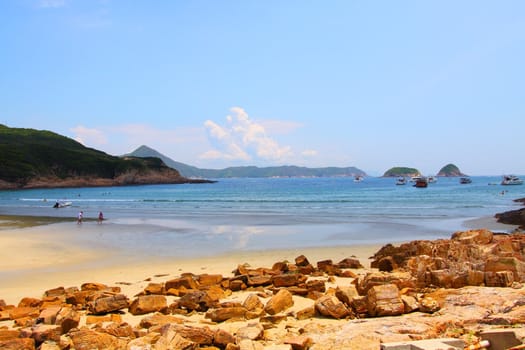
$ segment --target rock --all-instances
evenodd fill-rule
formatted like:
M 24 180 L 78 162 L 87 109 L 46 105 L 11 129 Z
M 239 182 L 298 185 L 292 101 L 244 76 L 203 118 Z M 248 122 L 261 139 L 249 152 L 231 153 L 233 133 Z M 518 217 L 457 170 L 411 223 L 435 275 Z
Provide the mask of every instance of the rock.
M 202 274 L 197 276 L 197 280 L 200 289 L 206 289 L 211 286 L 216 285 L 218 285 L 223 281 L 224 277 L 220 274 Z
M 19 339 L 0 340 L 0 349 L 5 350 L 35 350 L 35 343 L 34 339 L 30 338 L 17 338 Z
M 44 293 L 44 296 L 47 297 L 60 296 L 64 296 L 66 293 L 66 291 L 64 287 L 59 287 L 48 290 L 47 289 Z
M 315 308 L 321 315 L 334 318 L 339 319 L 345 318 L 352 315 L 351 310 L 346 307 L 338 298 L 332 295 L 325 295 L 316 300 L 315 304 Z
M 105 349 L 125 349 L 127 345 L 127 341 L 110 335 L 106 333 L 101 333 L 86 329 L 82 329 L 77 331 L 71 331 L 69 334 L 75 350 L 82 350 Z
M 482 245 L 491 243 L 493 238 L 493 234 L 490 230 L 484 229 L 477 229 L 479 230 L 460 231 L 456 232 L 452 235 L 451 240 L 456 240 L 463 244 L 478 244 Z
M 31 338 L 35 339 L 35 344 L 39 345 L 45 341 L 49 341 L 58 342 L 60 341 L 61 331 L 61 327 L 54 325 L 39 324 L 29 328 L 22 329 L 22 337 Z
M 207 311 L 210 307 L 216 307 L 217 301 L 212 299 L 207 292 L 198 290 L 199 291 L 194 291 L 186 294 L 180 298 L 178 302 L 179 306 L 190 311 L 196 311 L 203 312 Z
M 338 263 L 337 266 L 338 267 L 342 269 L 357 269 L 364 268 L 364 266 L 360 263 L 358 259 L 352 258 L 345 258 Z
M 103 291 L 108 289 L 108 286 L 104 284 L 93 282 L 89 282 L 81 285 L 81 291 L 87 291 L 92 292 L 99 291 Z
M 300 335 L 298 336 L 289 336 L 287 337 L 283 340 L 284 344 L 288 344 L 291 345 L 293 350 L 305 350 L 309 349 L 313 342 L 311 338 L 305 335 Z
M 184 276 L 182 277 L 170 280 L 166 282 L 165 283 L 165 290 L 167 291 L 171 289 L 179 289 L 183 287 L 187 289 L 198 289 L 198 285 L 197 283 L 192 276 Z
M 355 286 L 352 285 L 350 286 L 337 287 L 336 290 L 335 295 L 339 300 L 347 305 L 351 305 L 351 300 L 352 302 L 353 298 L 360 296 L 359 295 Z
M 401 300 L 403 301 L 404 307 L 404 312 L 407 313 L 414 312 L 418 310 L 419 310 L 419 304 L 416 298 L 412 296 L 408 295 L 401 295 Z
M 15 320 L 26 317 L 34 318 L 36 319 L 40 313 L 39 309 L 34 307 L 14 307 L 14 308 L 7 310 L 9 311 L 9 315 L 11 320 Z
M 281 289 L 279 292 L 270 298 L 270 300 L 266 303 L 265 307 L 265 311 L 270 315 L 274 315 L 285 310 L 290 307 L 294 304 L 293 300 L 292 295 L 289 291 L 285 289 Z
M 282 287 L 287 287 L 296 286 L 306 281 L 307 277 L 299 273 L 290 273 L 288 274 L 282 274 L 276 275 L 271 278 L 271 281 L 275 287 L 279 288 Z
M 217 329 L 214 334 L 214 339 L 213 344 L 221 348 L 225 348 L 228 344 L 235 344 L 236 340 L 234 336 L 230 333 L 226 331 L 221 329 Z
M 166 292 L 165 288 L 163 283 L 149 283 L 147 287 L 145 288 L 143 293 L 146 295 L 154 294 L 155 295 L 164 295 Z
M 262 309 L 264 308 L 264 304 L 262 302 L 256 294 L 250 294 L 244 301 L 242 305 L 249 311 L 253 311 L 258 309 Z
M 322 280 L 308 280 L 306 283 L 306 287 L 308 292 L 311 292 L 316 291 L 322 293 L 324 293 L 326 290 L 325 282 Z
M 222 322 L 231 319 L 245 319 L 246 312 L 247 312 L 246 308 L 238 306 L 239 307 L 224 307 L 213 309 L 208 310 L 205 315 L 205 318 L 207 318 L 214 322 Z
M 525 228 L 525 207 L 520 209 L 507 211 L 502 213 L 499 213 L 495 214 L 495 217 L 499 223 L 502 223 L 512 225 L 519 225 L 520 228 L 523 229 Z
M 360 278 L 357 282 L 356 286 L 359 293 L 359 295 L 367 295 L 369 289 L 377 285 L 394 284 L 400 289 L 407 288 L 416 288 L 416 280 L 410 273 L 406 272 L 396 272 L 392 273 L 376 272 L 367 273 L 364 278 Z
M 178 334 L 184 338 L 192 341 L 201 346 L 204 345 L 213 345 L 214 333 L 209 327 L 199 327 L 183 325 L 174 324 L 170 324 L 162 327 L 160 334 L 164 336 L 170 333 Z
M 428 313 L 432 313 L 436 312 L 440 310 L 440 306 L 438 302 L 438 301 L 431 297 L 426 296 L 419 302 L 420 306 L 419 309 L 421 312 Z
M 306 266 L 310 265 L 310 263 L 306 257 L 307 256 L 301 255 L 295 258 L 295 264 L 298 266 Z
M 122 294 L 118 294 L 113 296 L 103 297 L 99 298 L 93 301 L 88 304 L 88 309 L 90 313 L 95 314 L 104 314 L 128 308 L 128 300 L 126 296 Z
M 18 305 L 18 307 L 30 307 L 37 308 L 41 306 L 42 304 L 42 300 L 34 298 L 30 298 L 24 297 L 26 298 L 21 299 Z
M 375 286 L 368 290 L 367 297 L 368 312 L 372 316 L 394 316 L 404 314 L 404 304 L 401 299 L 398 287 L 393 284 L 387 284 L 385 285 L 381 285 Z
M 40 323 L 51 325 L 55 324 L 56 318 L 61 309 L 61 307 L 57 306 L 52 307 L 46 308 L 41 311 L 37 321 Z
M 525 262 L 520 260 L 515 257 L 490 257 L 486 262 L 485 269 L 485 273 L 490 272 L 495 272 L 508 271 L 512 272 L 515 281 L 525 281 Z
M 241 340 L 243 339 L 247 339 L 254 340 L 262 339 L 264 332 L 264 330 L 263 326 L 259 323 L 251 323 L 244 327 L 239 328 L 236 333 L 237 338 Z
M 340 274 L 341 272 L 340 268 L 335 265 L 334 265 L 332 260 L 328 259 L 329 260 L 325 260 L 317 262 L 317 266 L 318 270 L 332 276 Z
M 3 341 L 18 338 L 20 337 L 20 331 L 18 330 L 0 329 L 0 342 Z
M 74 328 L 77 328 L 80 322 L 80 314 L 75 310 L 70 307 L 62 307 L 56 316 L 55 324 L 61 326 L 61 334 L 65 334 Z
M 140 296 L 131 303 L 129 307 L 129 312 L 134 315 L 141 315 L 150 313 L 155 312 L 160 312 L 164 313 L 168 310 L 167 300 L 165 296 L 161 295 L 146 295 L 144 296 Z
M 171 323 L 183 324 L 185 320 L 170 315 L 166 315 L 157 313 L 156 314 L 148 316 L 144 318 L 140 321 L 140 326 L 144 328 L 150 328 L 154 326 L 160 326 Z

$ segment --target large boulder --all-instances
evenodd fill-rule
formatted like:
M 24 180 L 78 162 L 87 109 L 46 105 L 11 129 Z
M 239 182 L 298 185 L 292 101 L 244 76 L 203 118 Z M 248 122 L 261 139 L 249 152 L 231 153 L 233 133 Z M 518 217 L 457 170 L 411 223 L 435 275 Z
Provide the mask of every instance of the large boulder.
M 274 315 L 283 311 L 294 305 L 292 294 L 286 289 L 282 289 L 273 296 L 272 296 L 265 306 L 265 310 L 269 315 Z
M 330 295 L 325 295 L 316 300 L 315 305 L 316 309 L 321 315 L 333 318 L 338 319 L 346 318 L 352 314 L 351 310 L 345 306 L 345 304 L 339 300 L 336 296 Z
M 134 315 L 141 315 L 150 313 L 155 312 L 159 312 L 164 313 L 168 310 L 167 300 L 165 296 L 161 295 L 146 295 L 144 296 L 140 296 L 131 303 L 129 307 L 129 312 Z
M 393 284 L 387 284 L 385 285 L 377 285 L 368 290 L 367 295 L 367 299 L 368 309 L 370 316 L 394 316 L 404 314 L 404 304 L 397 286 Z

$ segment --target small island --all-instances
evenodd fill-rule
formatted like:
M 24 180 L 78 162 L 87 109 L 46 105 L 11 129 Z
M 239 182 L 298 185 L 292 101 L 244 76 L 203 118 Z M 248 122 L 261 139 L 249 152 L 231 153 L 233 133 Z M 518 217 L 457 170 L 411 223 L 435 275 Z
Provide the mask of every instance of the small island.
M 452 164 L 448 164 L 442 168 L 441 169 L 438 173 L 437 176 L 444 177 L 453 177 L 468 176 L 464 174 L 463 174 L 456 165 Z
M 393 167 L 388 170 L 384 173 L 382 177 L 406 177 L 421 176 L 421 174 L 419 170 L 414 168 L 404 167 Z

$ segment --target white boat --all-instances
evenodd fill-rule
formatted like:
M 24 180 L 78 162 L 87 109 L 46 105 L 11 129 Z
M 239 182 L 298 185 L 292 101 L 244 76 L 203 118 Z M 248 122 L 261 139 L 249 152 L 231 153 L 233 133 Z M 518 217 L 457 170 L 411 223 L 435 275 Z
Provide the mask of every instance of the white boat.
M 437 178 L 434 176 L 428 176 L 427 178 L 427 182 L 429 183 L 433 183 L 437 182 Z
M 501 185 L 521 185 L 523 184 L 523 180 L 522 180 L 518 177 L 514 175 L 504 175 L 502 180 Z
M 399 177 L 396 182 L 396 185 L 406 185 L 406 181 L 405 177 Z
M 72 202 L 68 201 L 58 201 L 54 204 L 53 208 L 60 208 L 67 207 L 72 205 Z
M 363 176 L 359 175 L 358 175 L 354 177 L 354 182 L 362 182 L 364 178 Z

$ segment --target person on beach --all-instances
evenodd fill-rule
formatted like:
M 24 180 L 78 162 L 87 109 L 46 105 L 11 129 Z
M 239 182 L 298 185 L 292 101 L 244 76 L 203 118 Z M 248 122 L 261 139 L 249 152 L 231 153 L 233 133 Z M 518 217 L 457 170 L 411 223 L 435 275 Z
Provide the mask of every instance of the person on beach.
M 77 224 L 81 224 L 83 219 L 83 211 L 81 211 L 78 213 L 77 220 Z
M 100 211 L 98 215 L 98 223 L 101 224 L 104 219 L 103 213 Z

